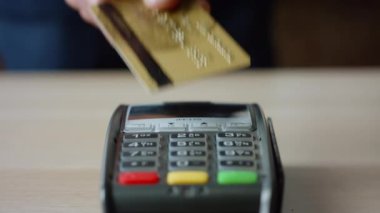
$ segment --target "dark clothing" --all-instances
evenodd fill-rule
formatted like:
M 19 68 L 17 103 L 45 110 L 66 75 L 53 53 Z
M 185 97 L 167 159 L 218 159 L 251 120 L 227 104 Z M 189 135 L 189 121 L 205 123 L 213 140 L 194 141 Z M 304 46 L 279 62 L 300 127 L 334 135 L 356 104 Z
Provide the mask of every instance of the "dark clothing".
M 272 17 L 273 1 L 269 0 L 238 0 L 234 1 L 228 0 L 210 0 L 211 6 L 211 13 L 213 17 L 221 23 L 221 24 L 242 47 L 250 54 L 253 67 L 269 67 L 273 66 L 272 45 Z
M 24 69 L 35 70 L 47 69 L 51 70 L 64 69 L 116 68 L 125 66 L 120 58 L 107 42 L 99 30 L 83 22 L 77 13 L 69 8 L 62 0 L 28 0 L 8 1 L 0 1 L 0 56 L 4 62 L 7 69 L 11 70 Z M 235 1 L 232 6 L 230 1 L 224 0 L 211 1 L 212 9 L 212 14 L 251 55 L 254 67 L 271 66 L 272 62 L 269 29 L 270 5 L 269 1 Z
M 63 0 L 18 0 L 16 1 L 0 1 L 0 57 L 2 57 L 7 69 L 56 69 L 107 68 L 122 67 L 123 63 L 119 57 L 106 41 L 99 30 L 88 24 L 83 22 L 79 15 L 65 4 Z

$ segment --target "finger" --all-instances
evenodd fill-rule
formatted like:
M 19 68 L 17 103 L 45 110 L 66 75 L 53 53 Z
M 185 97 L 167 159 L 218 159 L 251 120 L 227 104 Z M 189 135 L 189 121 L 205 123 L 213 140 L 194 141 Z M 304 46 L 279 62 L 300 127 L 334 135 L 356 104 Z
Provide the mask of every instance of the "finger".
M 65 0 L 66 4 L 70 6 L 72 8 L 76 10 L 79 10 L 80 9 L 80 5 L 81 5 L 79 1 L 77 0 Z
M 179 5 L 180 1 L 181 0 L 143 0 L 145 5 L 149 8 L 154 9 L 164 10 L 168 10 L 176 8 Z
M 111 0 L 87 0 L 90 6 L 91 5 L 95 5 L 110 1 Z
M 85 9 L 81 10 L 80 9 L 79 13 L 82 19 L 86 22 L 92 25 L 96 26 L 96 24 L 93 17 L 89 11 Z
M 90 6 L 102 3 L 109 1 L 110 0 L 65 0 L 66 4 L 70 6 L 72 8 L 78 11 L 82 10 Z

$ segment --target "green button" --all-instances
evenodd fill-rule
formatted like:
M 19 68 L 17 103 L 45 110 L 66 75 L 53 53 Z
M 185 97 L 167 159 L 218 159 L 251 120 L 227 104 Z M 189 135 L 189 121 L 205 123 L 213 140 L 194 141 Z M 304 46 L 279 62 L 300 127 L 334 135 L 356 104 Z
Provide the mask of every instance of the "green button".
M 258 179 L 258 175 L 256 172 L 248 171 L 220 171 L 219 173 L 218 171 L 217 182 L 222 185 L 242 184 L 253 184 L 257 183 Z

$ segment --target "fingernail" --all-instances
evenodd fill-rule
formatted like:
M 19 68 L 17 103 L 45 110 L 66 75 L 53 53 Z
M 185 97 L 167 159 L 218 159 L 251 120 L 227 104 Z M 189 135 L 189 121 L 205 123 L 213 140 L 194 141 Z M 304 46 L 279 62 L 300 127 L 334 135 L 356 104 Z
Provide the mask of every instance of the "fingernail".
M 211 9 L 210 4 L 208 1 L 209 0 L 199 0 L 199 4 L 200 4 L 202 8 L 209 12 L 210 12 Z
M 99 0 L 89 0 L 88 3 L 89 1 L 90 5 L 95 5 L 99 3 Z
M 179 1 L 177 0 L 144 0 L 144 3 L 147 7 L 157 9 L 169 9 L 173 8 L 177 5 Z
M 105 2 L 105 0 L 88 0 L 88 1 L 91 5 L 95 5 Z

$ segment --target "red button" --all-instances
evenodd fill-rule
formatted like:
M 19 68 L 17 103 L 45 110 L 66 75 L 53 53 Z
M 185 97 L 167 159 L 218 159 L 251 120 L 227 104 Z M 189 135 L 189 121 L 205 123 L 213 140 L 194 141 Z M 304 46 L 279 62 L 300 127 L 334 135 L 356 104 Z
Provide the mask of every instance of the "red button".
M 157 173 L 158 172 L 122 172 L 124 173 L 120 173 L 118 177 L 118 182 L 123 185 L 143 184 L 155 184 L 159 182 L 159 177 Z

